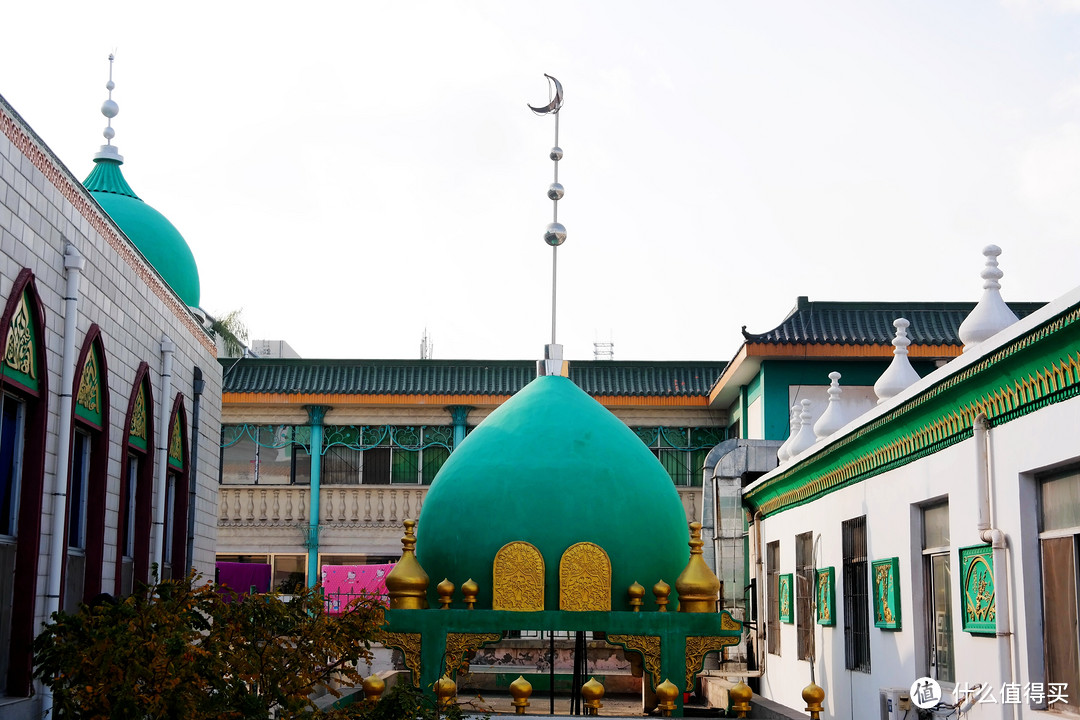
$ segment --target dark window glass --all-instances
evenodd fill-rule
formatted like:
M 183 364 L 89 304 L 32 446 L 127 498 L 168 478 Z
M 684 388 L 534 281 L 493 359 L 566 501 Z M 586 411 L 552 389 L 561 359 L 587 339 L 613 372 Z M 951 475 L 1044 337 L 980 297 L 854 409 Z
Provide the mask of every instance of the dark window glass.
M 23 403 L 9 395 L 0 395 L 2 406 L 2 417 L 0 417 L 0 535 L 16 536 L 23 446 Z
M 360 475 L 362 456 L 361 451 L 343 446 L 332 446 L 324 451 L 321 463 L 321 482 L 328 485 L 341 484 L 358 484 L 360 480 Z
M 766 560 L 767 570 L 767 604 L 768 608 L 767 623 L 767 641 L 768 653 L 780 655 L 779 589 L 779 541 L 768 543 Z
M 869 576 L 866 546 L 866 517 L 862 516 L 842 523 L 843 563 L 843 583 L 845 646 L 846 669 L 870 673 L 870 618 Z
M 799 660 L 811 660 L 813 656 L 813 635 L 815 620 L 812 616 L 813 601 L 815 586 L 815 577 L 813 559 L 813 539 L 811 531 L 796 536 L 796 613 L 798 654 Z
M 388 484 L 391 479 L 391 449 L 387 447 L 380 447 L 363 451 L 363 484 Z

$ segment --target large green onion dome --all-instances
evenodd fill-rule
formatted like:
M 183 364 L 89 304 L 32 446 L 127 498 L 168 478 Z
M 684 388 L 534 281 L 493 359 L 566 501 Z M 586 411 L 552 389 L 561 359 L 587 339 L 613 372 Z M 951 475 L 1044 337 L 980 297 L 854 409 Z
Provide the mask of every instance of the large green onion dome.
M 83 183 L 98 203 L 135 245 L 142 254 L 183 301 L 187 306 L 198 306 L 200 301 L 200 284 L 198 270 L 192 252 L 181 234 L 166 217 L 136 196 L 124 178 L 120 168 L 122 161 L 118 155 L 104 157 L 99 153 L 93 170 Z
M 599 545 L 610 557 L 612 586 L 611 610 L 628 610 L 627 589 L 635 582 L 650 588 L 661 579 L 673 586 L 689 557 L 686 513 L 671 479 L 653 454 L 627 426 L 564 376 L 539 376 L 481 422 L 445 462 L 425 498 L 417 526 L 417 558 L 431 579 L 428 603 L 437 608 L 436 584 L 447 577 L 459 588 L 471 577 L 479 586 L 476 608 L 492 608 L 493 560 L 505 544 L 521 540 L 536 546 L 544 560 L 545 610 L 559 610 L 559 561 L 567 548 L 581 541 Z M 655 599 L 649 596 L 644 607 L 655 608 Z M 673 590 L 670 604 L 674 610 L 676 598 Z

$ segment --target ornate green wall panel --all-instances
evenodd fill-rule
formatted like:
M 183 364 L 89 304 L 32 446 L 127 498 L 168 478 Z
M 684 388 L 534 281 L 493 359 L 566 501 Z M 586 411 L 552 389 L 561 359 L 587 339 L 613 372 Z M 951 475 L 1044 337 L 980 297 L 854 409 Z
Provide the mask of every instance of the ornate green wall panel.
M 899 559 L 897 557 L 872 562 L 872 579 L 874 619 L 875 626 L 883 629 L 898 630 L 902 629 L 899 584 Z
M 835 566 L 816 570 L 816 584 L 817 624 L 825 626 L 834 626 L 836 621 L 835 604 Z
M 962 586 L 962 627 L 964 631 L 975 634 L 996 634 L 996 601 L 994 567 L 992 549 L 991 545 L 978 545 L 963 548 L 959 550 L 961 568 Z
M 794 622 L 794 595 L 793 574 L 784 574 L 779 576 L 778 583 L 778 592 L 779 614 L 780 621 L 786 623 L 790 624 Z

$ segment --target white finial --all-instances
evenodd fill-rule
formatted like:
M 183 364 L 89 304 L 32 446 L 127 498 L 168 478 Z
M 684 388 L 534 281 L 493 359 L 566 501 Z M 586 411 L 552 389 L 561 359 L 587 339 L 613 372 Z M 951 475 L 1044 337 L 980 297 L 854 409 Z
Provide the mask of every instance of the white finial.
M 779 463 L 784 463 L 791 459 L 790 446 L 799 428 L 799 421 L 800 405 L 796 402 L 791 408 L 789 423 L 789 434 L 787 438 L 778 449 L 777 455 Z
M 894 356 L 889 366 L 874 385 L 874 390 L 880 403 L 895 396 L 920 379 L 918 374 L 911 365 L 908 355 L 908 347 L 911 343 L 907 336 L 907 329 L 911 324 L 906 318 L 897 318 L 893 324 L 896 329 L 895 337 L 893 341 L 894 349 Z
M 100 147 L 100 151 L 95 155 L 95 159 L 109 159 L 123 162 L 123 158 L 119 154 L 117 149 L 110 143 L 115 136 L 115 131 L 111 125 L 112 119 L 117 116 L 119 109 L 118 105 L 112 98 L 112 92 L 115 86 L 112 76 L 114 54 L 110 53 L 109 58 L 109 79 L 105 86 L 108 92 L 108 97 L 101 107 L 101 112 L 107 119 L 107 125 L 102 134 L 107 141 L 106 145 Z
M 961 324 L 958 330 L 958 335 L 964 344 L 963 351 L 965 352 L 1009 326 L 1018 319 L 1005 303 L 1000 294 L 1000 280 L 1003 274 L 998 265 L 997 258 L 1001 253 L 1001 249 L 995 245 L 988 245 L 982 250 L 987 262 L 980 274 L 983 279 L 983 295 L 973 310 Z
M 808 399 L 801 400 L 800 423 L 798 431 L 789 447 L 790 456 L 793 459 L 807 449 L 814 445 L 817 439 L 814 434 L 811 421 L 812 417 L 811 408 L 812 402 Z
M 847 422 L 846 414 L 840 403 L 842 391 L 839 382 L 842 376 L 839 372 L 833 371 L 828 376 L 831 382 L 828 392 L 829 397 L 826 409 L 813 428 L 817 438 L 822 439 L 831 435 L 841 429 Z

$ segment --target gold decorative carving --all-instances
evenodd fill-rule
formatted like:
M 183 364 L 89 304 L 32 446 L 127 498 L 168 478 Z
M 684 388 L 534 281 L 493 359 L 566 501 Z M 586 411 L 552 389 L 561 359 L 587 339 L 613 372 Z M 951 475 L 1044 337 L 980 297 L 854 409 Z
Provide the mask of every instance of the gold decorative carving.
M 413 685 L 420 688 L 421 656 L 421 633 L 388 632 L 384 631 L 378 634 L 377 639 L 386 647 L 400 649 L 404 653 L 406 666 L 411 672 Z
M 496 554 L 493 566 L 493 591 L 492 610 L 520 611 L 527 612 L 544 610 L 544 593 L 545 565 L 540 551 L 530 543 L 522 541 L 513 541 L 503 546 Z
M 13 314 L 8 331 L 4 356 L 4 363 L 14 370 L 36 380 L 36 371 L 30 315 L 25 293 L 23 294 Z
M 742 636 L 706 636 L 702 637 L 696 636 L 686 637 L 685 651 L 686 665 L 686 692 L 692 692 L 694 677 L 703 667 L 704 658 L 708 653 L 718 651 L 725 647 L 739 644 Z
M 502 639 L 502 633 L 496 632 L 494 633 L 447 633 L 446 640 L 445 663 L 445 670 L 447 674 L 453 673 L 466 672 L 468 668 L 467 654 L 476 650 L 489 643 L 497 642 Z
M 168 452 L 169 458 L 181 466 L 183 462 L 183 453 L 180 416 L 178 412 L 173 423 Z
M 655 690 L 659 681 L 661 670 L 661 640 L 660 636 L 614 635 L 607 635 L 607 642 L 620 645 L 627 650 L 639 652 L 643 658 L 645 670 L 649 673 L 652 686 Z
M 721 630 L 738 632 L 741 634 L 743 627 L 742 623 L 732 618 L 730 614 L 726 611 L 721 612 Z
M 571 546 L 564 552 L 560 562 L 560 611 L 611 611 L 611 565 L 607 554 L 600 546 L 589 542 L 582 542 Z
M 889 565 L 881 565 L 876 568 L 875 586 L 880 599 L 881 607 L 878 618 L 878 622 L 893 623 L 895 619 L 892 611 L 888 604 L 888 600 L 891 583 L 891 573 L 892 567 Z
M 129 434 L 144 441 L 148 441 L 147 424 L 147 416 L 145 384 L 141 384 L 138 392 L 133 410 L 130 430 Z
M 92 350 L 88 353 L 81 377 L 77 397 L 77 403 L 91 413 L 97 413 L 101 412 L 100 393 L 100 380 L 96 353 Z

